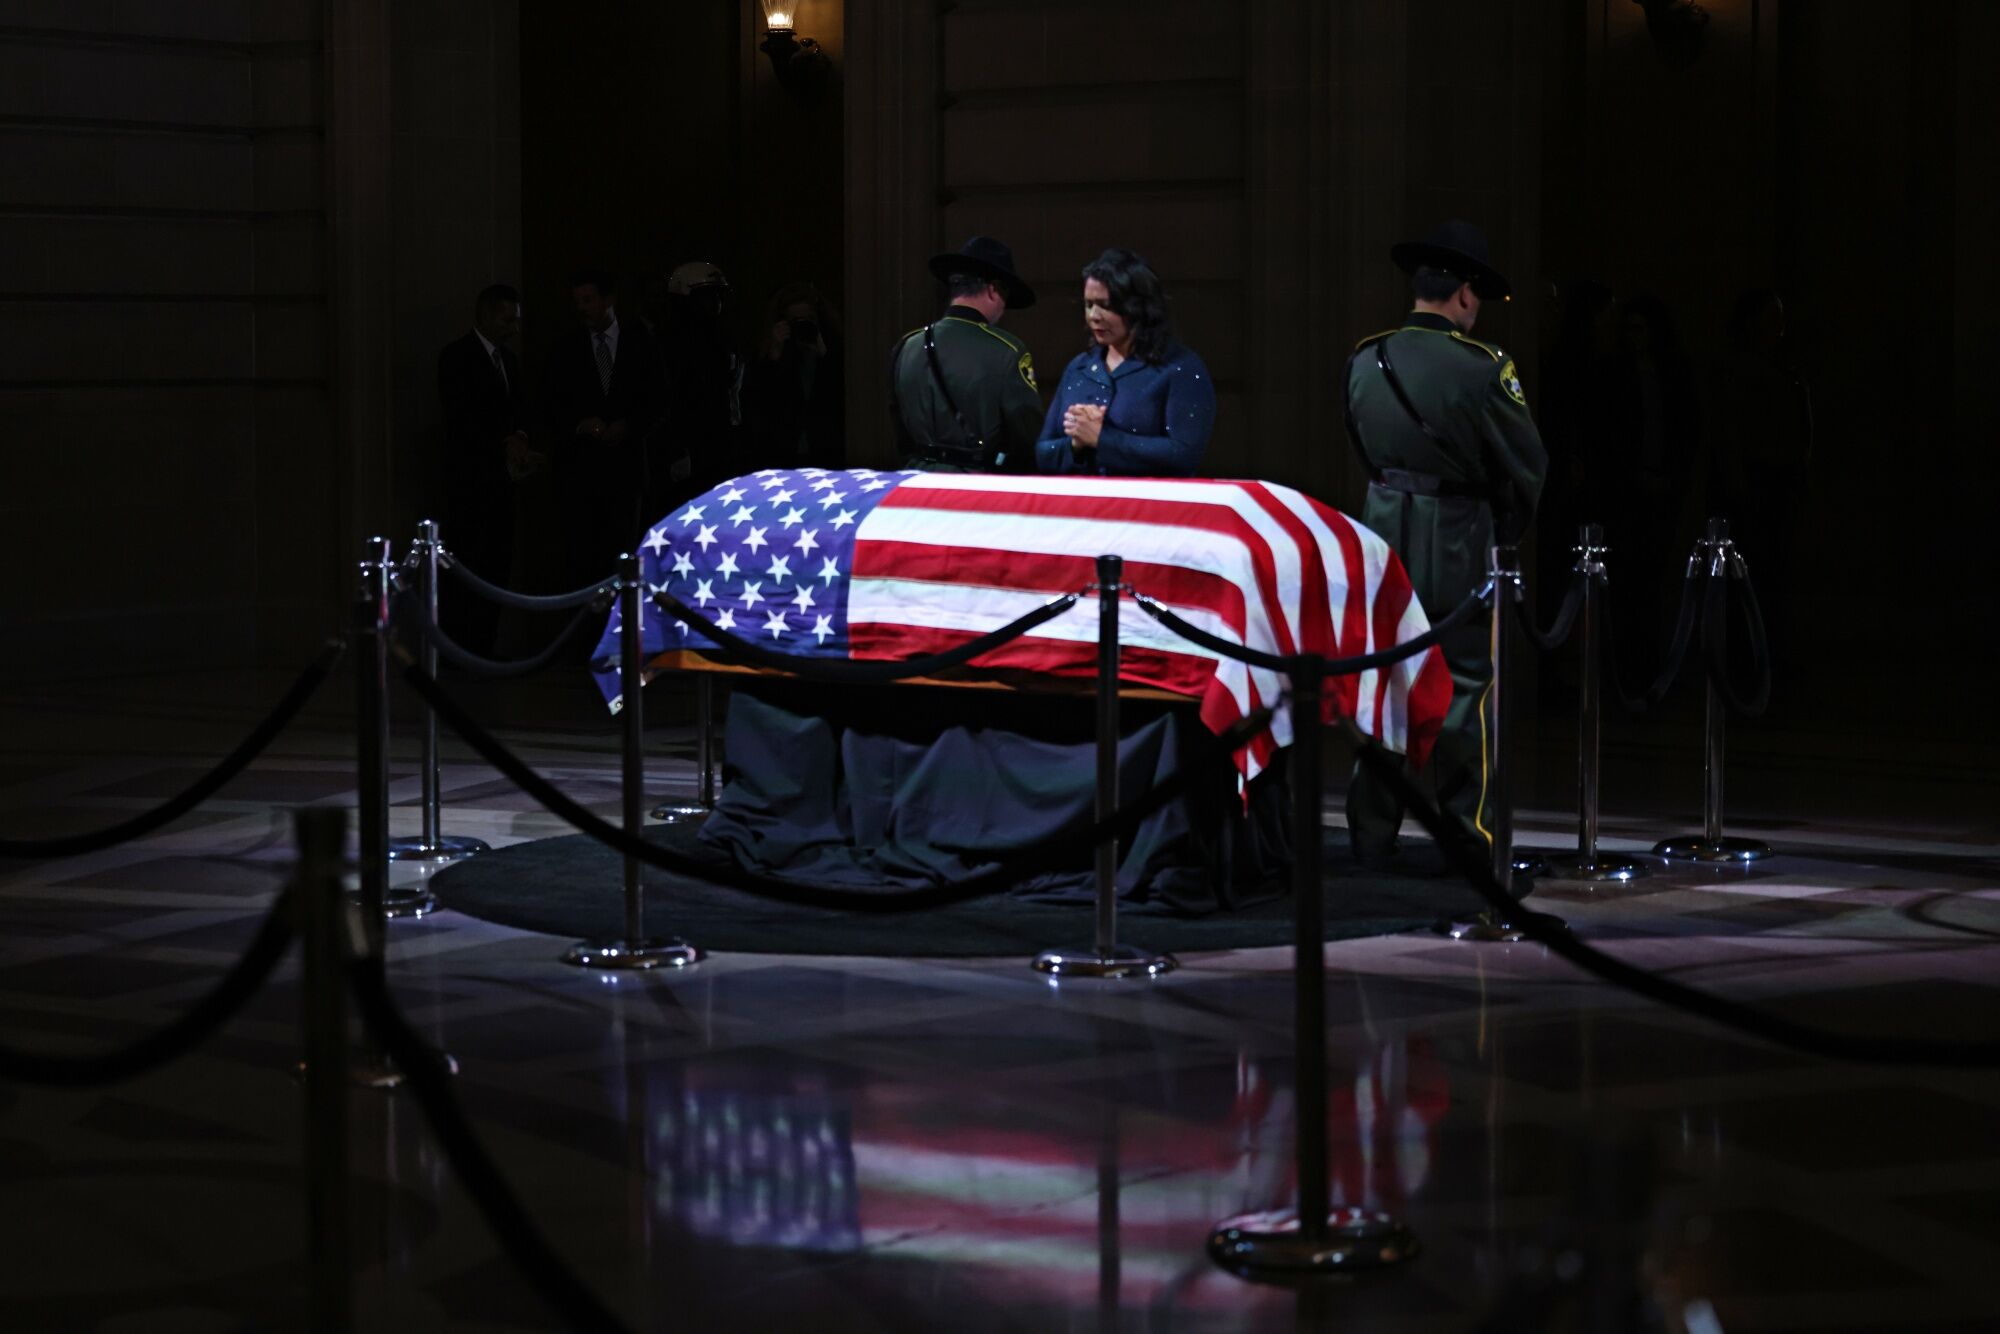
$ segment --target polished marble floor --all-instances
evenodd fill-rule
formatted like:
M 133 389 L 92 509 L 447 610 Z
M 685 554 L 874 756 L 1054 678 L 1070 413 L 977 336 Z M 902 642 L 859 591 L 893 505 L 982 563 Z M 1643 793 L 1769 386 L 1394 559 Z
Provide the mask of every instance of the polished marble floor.
M 947 961 L 718 956 L 679 976 L 607 977 L 558 963 L 564 943 L 445 913 L 390 925 L 390 980 L 409 1017 L 460 1064 L 459 1095 L 516 1189 L 576 1269 L 638 1328 L 666 1330 L 1486 1330 L 1967 1331 L 2000 1328 L 2000 1073 L 1837 1064 L 1776 1049 L 1624 995 L 1528 945 L 1468 945 L 1418 933 L 1328 945 L 1332 1184 L 1336 1199 L 1393 1211 L 1417 1232 L 1424 1253 L 1398 1271 L 1304 1291 L 1248 1285 L 1213 1268 L 1202 1245 L 1216 1219 L 1287 1202 L 1292 1189 L 1292 1010 L 1287 949 L 1187 955 L 1183 971 L 1152 984 L 1046 984 L 1016 960 Z M 244 1017 L 180 1065 L 106 1090 L 60 1092 L 0 1083 L 0 1329 L 162 1333 L 303 1328 L 306 1305 L 297 968 L 290 962 Z M 1869 818 L 1778 809 L 1757 823 L 1785 854 L 1748 872 L 1666 867 L 1624 890 L 1549 883 L 1536 897 L 1609 952 L 1681 980 L 1845 1032 L 2000 1038 L 2000 843 L 1987 788 L 1957 808 Z M 245 776 L 192 817 L 134 845 L 54 863 L 0 862 L 0 1029 L 9 1045 L 79 1050 L 131 1037 L 178 1013 L 239 955 L 289 867 L 288 806 L 351 801 L 354 777 L 332 694 Z M 147 807 L 187 782 L 238 735 L 280 683 L 262 678 L 24 689 L 0 698 L 0 833 L 21 836 L 91 828 Z M 521 1331 L 563 1327 L 501 1256 L 406 1092 L 353 1096 L 359 1329 Z M 548 774 L 607 815 L 618 805 L 609 726 L 524 706 L 508 735 Z M 557 823 L 456 749 L 445 770 L 449 830 L 501 843 L 559 832 Z M 1638 851 L 1663 830 L 1613 806 L 1606 843 Z M 661 796 L 690 782 L 664 728 L 651 769 Z M 416 829 L 414 768 L 398 750 L 395 831 Z M 1528 811 L 1524 840 L 1559 846 L 1562 816 Z

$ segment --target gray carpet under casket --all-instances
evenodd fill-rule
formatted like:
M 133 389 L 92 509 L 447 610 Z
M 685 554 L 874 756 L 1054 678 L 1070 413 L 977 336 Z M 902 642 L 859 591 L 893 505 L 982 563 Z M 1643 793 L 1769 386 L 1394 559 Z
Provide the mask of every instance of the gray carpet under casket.
M 694 878 L 645 869 L 647 934 L 680 936 L 712 952 L 909 957 L 1030 956 L 1043 948 L 1088 946 L 1094 921 L 1091 906 L 1019 902 L 1000 896 L 906 914 L 840 912 L 787 905 Z M 611 938 L 623 933 L 622 864 L 618 855 L 582 834 L 519 844 L 481 854 L 438 871 L 428 882 L 443 906 L 484 920 L 568 939 Z M 1440 872 L 1436 852 L 1421 843 L 1409 849 L 1393 875 L 1353 864 L 1341 834 L 1326 839 L 1324 884 L 1327 940 L 1385 934 L 1428 926 L 1442 914 L 1468 912 L 1474 904 L 1469 890 Z M 1292 903 L 1288 896 L 1195 919 L 1121 909 L 1119 939 L 1147 948 L 1184 953 L 1285 944 L 1292 940 Z M 689 826 L 654 826 L 645 835 L 690 856 L 715 857 Z

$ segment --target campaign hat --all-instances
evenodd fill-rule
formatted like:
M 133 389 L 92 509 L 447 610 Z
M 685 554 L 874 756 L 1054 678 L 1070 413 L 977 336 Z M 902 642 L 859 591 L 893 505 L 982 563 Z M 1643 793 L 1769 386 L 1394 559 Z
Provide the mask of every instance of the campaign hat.
M 994 238 L 976 235 L 967 240 L 959 250 L 933 256 L 929 261 L 929 269 L 942 282 L 957 274 L 969 274 L 990 279 L 999 287 L 1009 308 L 1024 309 L 1034 305 L 1036 298 L 1034 291 L 1016 272 L 1011 248 Z
M 1507 280 L 1490 262 L 1486 235 L 1478 227 L 1466 221 L 1454 219 L 1441 224 L 1421 240 L 1401 242 L 1391 248 L 1391 258 L 1404 272 L 1413 274 L 1419 267 L 1428 267 L 1455 275 L 1470 283 L 1475 294 L 1483 300 L 1506 299 L 1511 296 L 1511 287 Z

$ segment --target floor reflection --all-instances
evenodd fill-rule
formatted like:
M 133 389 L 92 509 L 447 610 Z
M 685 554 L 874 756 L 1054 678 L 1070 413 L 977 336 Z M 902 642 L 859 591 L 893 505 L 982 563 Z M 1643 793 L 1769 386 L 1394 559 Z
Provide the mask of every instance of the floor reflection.
M 1230 1320 L 1275 1301 L 1212 1269 L 1203 1247 L 1215 1222 L 1242 1209 L 1286 1204 L 1293 1198 L 1296 1127 L 1288 1061 L 1245 1051 L 1233 1060 L 1177 1070 L 1169 1088 L 1148 1080 L 1101 1101 L 1057 1094 L 1037 1104 L 1016 1074 L 973 1067 L 928 1070 L 924 1079 L 868 1077 L 812 1060 L 714 1058 L 667 1065 L 638 1063 L 606 1089 L 605 1113 L 640 1134 L 628 1148 L 633 1172 L 645 1181 L 650 1230 L 756 1251 L 775 1249 L 806 1257 L 868 1255 L 906 1265 L 950 1266 L 956 1286 L 996 1310 L 1145 1311 L 1161 1307 Z M 1427 1037 L 1381 1040 L 1336 1074 L 1327 1127 L 1337 1201 L 1399 1212 L 1422 1196 L 1438 1155 L 1437 1127 L 1450 1104 L 1449 1076 Z
M 853 1331 L 1533 1331 L 1986 1330 L 2000 1313 L 1987 1279 L 2000 1259 L 2000 1086 L 1991 1072 L 1833 1064 L 1766 1046 L 1611 991 L 1531 947 L 1474 948 L 1420 934 L 1338 942 L 1328 948 L 1329 1176 L 1334 1200 L 1399 1215 L 1425 1246 L 1418 1260 L 1379 1279 L 1295 1291 L 1247 1285 L 1210 1265 L 1204 1243 L 1217 1220 L 1291 1202 L 1295 1138 L 1288 950 L 1190 954 L 1176 975 L 1145 987 L 1046 987 L 1015 960 L 953 961 L 726 956 L 674 977 L 599 977 L 555 962 L 566 945 L 446 913 L 391 927 L 389 971 L 399 1003 L 425 1038 L 458 1058 L 460 1100 L 511 1184 L 571 1266 L 639 1329 Z M 303 1326 L 297 978 L 289 966 L 229 1029 L 168 1070 L 101 1092 L 0 1087 L 0 1329 L 285 1330 Z M 1799 826 L 1786 837 L 1836 851 L 1780 858 L 1751 878 L 1668 867 L 1624 890 L 1561 901 L 1577 932 L 1644 966 L 1831 1030 L 1978 1038 L 1997 1030 L 1993 851 L 1938 854 L 1973 834 Z M 240 952 L 290 864 L 272 803 L 352 800 L 348 739 L 335 729 L 267 757 L 247 786 L 142 845 L 64 863 L 1 865 L 0 1020 L 12 1044 L 102 1050 L 181 1013 Z M 357 1092 L 351 1102 L 360 1328 L 510 1334 L 558 1326 L 495 1242 L 408 1096 Z M 15 710 L 10 721 L 42 738 L 14 796 L 74 829 L 153 803 L 189 779 L 184 764 L 104 763 L 75 742 L 97 715 Z M 557 830 L 478 765 L 447 765 L 451 828 L 499 843 Z M 549 744 L 538 756 L 568 777 L 611 774 L 606 756 Z M 394 833 L 415 829 L 415 807 L 397 806 Z

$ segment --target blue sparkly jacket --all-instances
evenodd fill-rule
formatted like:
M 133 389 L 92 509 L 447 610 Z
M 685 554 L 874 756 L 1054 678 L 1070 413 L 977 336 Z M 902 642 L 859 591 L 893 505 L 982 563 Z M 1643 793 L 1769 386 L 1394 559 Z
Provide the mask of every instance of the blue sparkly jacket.
M 1173 343 L 1159 365 L 1128 358 L 1114 370 L 1107 370 L 1102 346 L 1078 354 L 1065 369 L 1047 413 L 1036 448 L 1037 466 L 1042 473 L 1089 473 L 1124 476 L 1194 476 L 1198 470 L 1214 426 L 1216 399 L 1212 378 L 1200 357 L 1184 346 Z M 1063 431 L 1064 410 L 1078 403 L 1106 404 L 1107 409 L 1094 462 L 1079 461 Z

